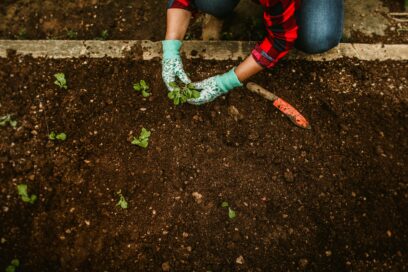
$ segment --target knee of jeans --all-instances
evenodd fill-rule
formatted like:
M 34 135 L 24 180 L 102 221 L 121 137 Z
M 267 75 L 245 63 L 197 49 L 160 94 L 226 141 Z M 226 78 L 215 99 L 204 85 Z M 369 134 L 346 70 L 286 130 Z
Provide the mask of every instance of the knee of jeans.
M 341 35 L 337 35 L 336 33 L 319 33 L 319 35 L 314 36 L 306 37 L 297 41 L 298 47 L 304 52 L 310 54 L 316 54 L 325 52 L 335 47 L 340 43 Z
M 219 18 L 223 18 L 226 17 L 231 14 L 236 6 L 239 2 L 239 0 L 232 0 L 212 1 L 208 1 L 196 0 L 195 3 L 197 9 L 201 11 L 209 14 Z

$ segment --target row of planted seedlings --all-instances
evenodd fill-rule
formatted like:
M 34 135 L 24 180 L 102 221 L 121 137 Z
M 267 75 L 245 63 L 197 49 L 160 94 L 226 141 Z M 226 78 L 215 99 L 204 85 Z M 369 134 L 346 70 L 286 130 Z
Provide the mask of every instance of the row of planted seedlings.
M 200 94 L 193 84 L 185 84 L 181 82 L 173 82 L 169 85 L 174 89 L 170 92 L 168 92 L 168 97 L 175 106 L 186 103 L 189 99 L 198 98 Z M 33 204 L 36 202 L 37 198 L 36 194 L 29 194 L 28 188 L 28 184 L 17 184 L 16 188 L 18 195 L 24 203 Z M 133 137 L 131 144 L 143 148 L 147 148 L 149 144 L 149 139 L 152 133 L 147 129 L 143 127 L 138 137 Z M 140 94 L 146 98 L 151 95 L 150 88 L 148 84 L 145 80 L 141 80 L 133 85 L 133 90 Z M 14 119 L 12 114 L 7 114 L 0 117 L 0 127 L 4 127 L 9 126 L 16 130 L 18 123 L 18 121 Z M 64 73 L 58 73 L 54 75 L 55 79 L 54 84 L 61 89 L 68 90 L 67 80 Z M 67 140 L 68 136 L 65 132 L 50 131 L 47 138 L 52 141 L 63 142 Z M 120 189 L 117 193 L 119 199 L 116 205 L 117 206 L 123 209 L 128 209 L 128 204 Z M 228 217 L 233 220 L 236 216 L 236 212 L 231 208 L 227 202 L 222 202 L 221 207 L 228 210 Z M 19 259 L 13 259 L 10 265 L 6 269 L 7 272 L 14 272 L 20 264 Z

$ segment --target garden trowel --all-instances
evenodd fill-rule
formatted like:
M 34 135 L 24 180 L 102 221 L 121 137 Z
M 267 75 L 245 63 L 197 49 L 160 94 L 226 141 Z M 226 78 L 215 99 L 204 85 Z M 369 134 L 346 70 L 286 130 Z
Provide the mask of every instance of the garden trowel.
M 256 93 L 260 95 L 266 99 L 272 101 L 274 106 L 287 116 L 294 124 L 302 128 L 311 129 L 311 127 L 307 119 L 292 106 L 288 103 L 274 94 L 268 91 L 262 87 L 253 82 L 249 82 L 246 86 L 250 91 Z

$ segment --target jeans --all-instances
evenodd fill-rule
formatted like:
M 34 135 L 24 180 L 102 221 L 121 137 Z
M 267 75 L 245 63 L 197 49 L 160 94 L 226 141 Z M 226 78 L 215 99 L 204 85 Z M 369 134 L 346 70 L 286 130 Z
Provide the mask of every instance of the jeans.
M 297 22 L 299 27 L 298 32 L 298 37 L 294 47 L 308 54 L 322 53 L 338 45 L 343 34 L 344 6 L 343 0 L 302 0 L 300 10 L 296 13 Z M 231 14 L 240 0 L 193 0 L 195 7 L 199 10 L 217 17 L 221 18 Z M 168 5 L 171 5 L 174 0 L 170 0 Z

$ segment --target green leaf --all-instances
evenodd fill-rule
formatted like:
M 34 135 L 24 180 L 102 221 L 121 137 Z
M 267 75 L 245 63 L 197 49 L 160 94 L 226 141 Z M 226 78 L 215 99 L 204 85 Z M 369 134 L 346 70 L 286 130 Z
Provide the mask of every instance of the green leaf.
M 56 135 L 55 132 L 51 132 L 48 137 L 49 137 L 50 140 L 55 140 L 56 139 Z
M 138 138 L 134 137 L 131 143 L 134 145 L 137 145 L 143 148 L 147 148 L 149 140 L 150 135 L 151 137 L 151 132 L 144 128 L 142 128 L 141 132 Z
M 22 201 L 27 203 L 34 204 L 34 203 L 37 199 L 37 196 L 35 195 L 31 195 L 29 198 L 27 190 L 27 185 L 25 184 L 20 184 L 16 186 L 18 187 L 17 188 L 19 196 L 21 196 Z
M 142 81 L 141 79 L 140 84 L 143 89 L 148 89 L 149 87 L 145 81 L 143 79 Z
M 33 194 L 33 196 L 32 194 L 28 202 L 31 204 L 35 204 L 33 203 L 37 200 L 37 196 Z
M 137 83 L 133 85 L 133 89 L 136 91 L 141 91 L 142 88 L 141 87 L 139 83 Z
M 10 120 L 9 123 L 14 129 L 17 125 L 17 121 L 13 120 Z
M 225 208 L 229 206 L 228 202 L 222 202 L 221 207 Z
M 142 96 L 145 97 L 149 97 L 150 95 L 150 93 L 146 92 L 148 91 L 142 90 Z
M 177 96 L 174 100 L 174 105 L 179 105 L 180 101 L 180 98 L 178 97 Z
M 120 191 L 116 194 L 118 194 L 120 198 L 117 204 L 116 205 L 116 206 L 120 206 L 122 209 L 126 209 L 128 208 L 128 204 L 125 198 L 121 193 Z
M 65 141 L 67 137 L 68 136 L 64 133 L 60 133 L 56 136 L 56 140 L 57 139 L 61 141 Z
M 236 212 L 230 208 L 229 207 L 229 211 L 228 214 L 230 219 L 234 219 L 236 216 Z
M 20 263 L 18 259 L 14 259 L 11 261 L 11 265 L 16 266 L 14 267 L 18 267 L 20 264 Z
M 176 92 L 172 91 L 168 93 L 168 98 L 173 99 L 175 98 L 175 93 Z
M 192 90 L 196 88 L 195 87 L 193 83 L 188 83 L 190 84 L 187 84 L 186 88 L 187 86 L 187 88 Z
M 200 92 L 199 92 L 195 90 L 193 90 L 192 93 L 192 98 L 199 98 L 200 96 Z
M 174 88 L 178 87 L 177 83 L 175 82 L 171 82 L 170 81 L 169 86 Z
M 67 89 L 66 82 L 67 84 L 66 79 L 64 73 L 58 73 L 53 76 L 57 79 L 56 80 L 54 83 L 55 84 L 61 88 Z
M 20 196 L 24 196 L 28 197 L 27 190 L 27 185 L 25 184 L 20 184 L 18 185 L 17 186 L 18 193 Z

